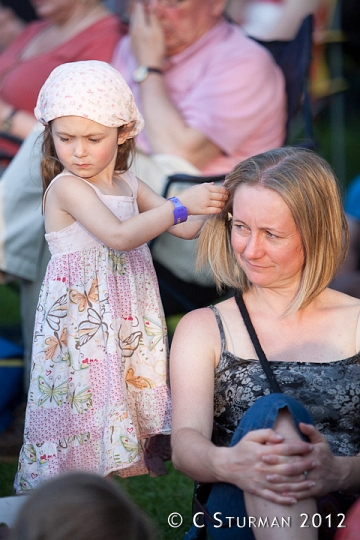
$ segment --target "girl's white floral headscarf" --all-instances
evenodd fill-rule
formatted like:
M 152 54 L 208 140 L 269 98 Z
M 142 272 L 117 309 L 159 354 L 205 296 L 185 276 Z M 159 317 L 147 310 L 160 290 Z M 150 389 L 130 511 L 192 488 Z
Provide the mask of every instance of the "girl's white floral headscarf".
M 128 134 L 128 138 L 134 138 L 144 127 L 144 121 L 135 103 L 133 95 L 129 87 L 120 73 L 106 62 L 90 60 L 62 64 L 55 68 L 48 77 L 40 91 L 34 112 L 35 116 L 43 125 L 47 125 L 49 121 L 64 116 L 80 116 L 94 121 L 108 127 L 119 127 L 126 124 L 133 123 L 133 128 Z

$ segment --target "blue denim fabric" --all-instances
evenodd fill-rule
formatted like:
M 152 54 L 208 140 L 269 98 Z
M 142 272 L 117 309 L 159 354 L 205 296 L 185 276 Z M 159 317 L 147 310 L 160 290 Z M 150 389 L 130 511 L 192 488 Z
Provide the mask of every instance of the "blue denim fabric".
M 213 540 L 255 540 L 251 527 L 237 527 L 236 518 L 239 517 L 239 524 L 247 523 L 247 515 L 242 490 L 231 484 L 223 483 L 216 483 L 213 487 L 206 506 L 208 513 L 212 516 L 217 513 L 217 518 L 227 525 L 227 516 L 234 516 L 234 526 L 226 528 L 216 527 L 207 521 L 208 530 Z M 272 428 L 281 409 L 287 408 L 297 428 L 299 422 L 314 424 L 311 414 L 295 399 L 287 395 L 274 393 L 263 397 L 257 400 L 244 415 L 233 436 L 230 446 L 233 446 L 250 431 L 261 429 Z M 198 530 L 193 524 L 184 539 L 189 540 L 196 539 Z M 306 438 L 298 431 L 302 438 Z M 216 521 L 218 526 L 220 521 Z

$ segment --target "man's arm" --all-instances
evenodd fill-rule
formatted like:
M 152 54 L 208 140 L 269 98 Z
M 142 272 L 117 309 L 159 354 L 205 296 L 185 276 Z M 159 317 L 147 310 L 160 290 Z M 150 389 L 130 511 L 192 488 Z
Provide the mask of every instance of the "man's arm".
M 145 120 L 147 137 L 154 153 L 166 153 L 180 156 L 200 169 L 221 153 L 220 149 L 199 131 L 187 125 L 175 105 L 170 98 L 162 75 L 151 72 L 143 82 L 139 83 L 143 115 Z M 130 29 L 132 49 L 139 65 L 162 68 L 165 56 L 165 49 L 163 31 L 155 15 L 151 12 L 147 13 L 142 4 L 136 3 L 132 17 Z

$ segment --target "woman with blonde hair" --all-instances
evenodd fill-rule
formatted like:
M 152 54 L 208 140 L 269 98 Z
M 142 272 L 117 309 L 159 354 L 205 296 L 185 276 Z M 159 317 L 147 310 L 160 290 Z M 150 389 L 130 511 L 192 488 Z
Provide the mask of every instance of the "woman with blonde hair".
M 216 305 L 189 313 L 179 323 L 173 340 L 170 367 L 173 408 L 172 448 L 174 466 L 201 484 L 197 496 L 200 510 L 194 517 L 194 524 L 187 538 L 199 538 L 205 524 L 213 539 L 314 538 L 331 538 L 334 531 L 343 525 L 343 514 L 360 489 L 360 391 L 358 381 L 360 373 L 360 300 L 329 289 L 328 285 L 344 259 L 348 242 L 348 232 L 336 179 L 328 163 L 313 152 L 298 148 L 281 148 L 257 155 L 238 164 L 225 180 L 229 198 L 221 213 L 209 218 L 200 236 L 199 262 L 209 261 L 218 285 L 235 288 L 235 296 Z M 325 499 L 335 511 L 327 520 L 320 511 Z M 290 526 L 269 526 L 281 517 L 289 518 Z M 209 499 L 203 496 L 204 484 L 208 484 Z

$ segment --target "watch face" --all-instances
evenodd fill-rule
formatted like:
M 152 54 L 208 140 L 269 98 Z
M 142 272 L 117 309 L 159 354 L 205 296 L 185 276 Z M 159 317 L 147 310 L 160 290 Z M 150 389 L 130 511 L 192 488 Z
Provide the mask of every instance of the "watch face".
M 140 66 L 134 71 L 133 76 L 133 80 L 138 83 L 143 81 L 146 77 L 148 74 L 148 68 L 145 66 Z

